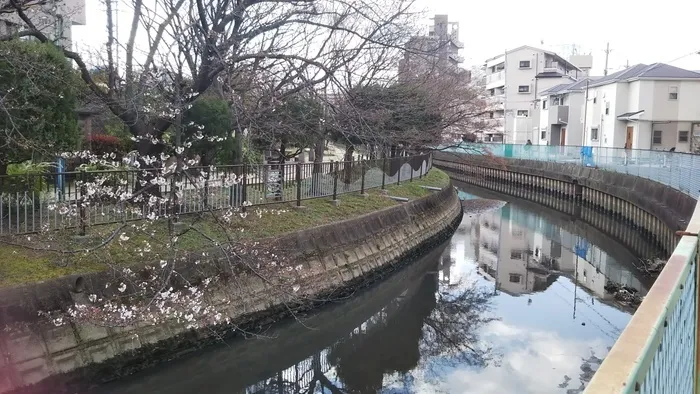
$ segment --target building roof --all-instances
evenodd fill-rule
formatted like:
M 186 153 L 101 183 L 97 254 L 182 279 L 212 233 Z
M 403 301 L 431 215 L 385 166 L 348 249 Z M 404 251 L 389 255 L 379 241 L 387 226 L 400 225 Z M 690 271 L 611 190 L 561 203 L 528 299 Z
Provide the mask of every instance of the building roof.
M 595 87 L 618 82 L 630 82 L 639 79 L 646 79 L 650 80 L 659 79 L 700 79 L 700 73 L 688 70 L 662 63 L 654 63 L 650 65 L 642 64 L 638 64 L 621 71 L 602 77 L 589 86 Z
M 588 77 L 574 82 L 562 84 L 557 85 L 548 89 L 544 90 L 539 93 L 541 95 L 550 95 L 567 93 L 575 91 L 579 91 L 584 90 L 588 81 L 590 86 L 598 77 Z
M 624 118 L 624 119 L 628 119 L 636 115 L 637 115 L 641 114 L 645 112 L 645 110 L 639 110 L 637 111 L 624 113 L 617 116 L 617 118 L 621 119 Z
M 551 51 L 541 49 L 527 45 L 524 45 L 510 50 L 506 50 L 504 54 L 500 54 L 485 60 L 484 63 L 486 63 L 499 57 L 503 56 L 510 53 L 516 52 L 523 49 L 530 49 L 536 51 L 545 53 L 557 58 L 557 60 L 562 62 L 572 69 L 580 71 L 582 70 L 576 66 L 556 53 Z
M 557 72 L 553 72 L 547 71 L 549 72 L 541 72 L 536 75 L 536 78 L 555 78 L 566 77 L 567 75 Z

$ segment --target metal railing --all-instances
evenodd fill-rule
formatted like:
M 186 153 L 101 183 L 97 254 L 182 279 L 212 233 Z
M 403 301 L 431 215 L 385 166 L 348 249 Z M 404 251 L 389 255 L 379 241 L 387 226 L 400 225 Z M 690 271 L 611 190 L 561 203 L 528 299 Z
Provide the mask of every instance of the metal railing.
M 526 145 L 504 144 L 462 144 L 458 147 L 446 148 L 447 151 L 472 153 L 473 154 L 491 154 L 498 157 L 578 164 L 583 166 L 632 175 L 652 180 L 674 188 L 696 198 L 700 192 L 700 155 L 676 152 L 589 146 L 590 147 L 572 146 Z
M 698 306 L 698 284 L 700 273 L 697 268 L 700 258 L 698 251 L 698 233 L 700 229 L 700 203 L 694 213 L 684 234 L 661 273 L 587 387 L 585 392 L 593 394 L 615 393 L 678 394 L 700 393 L 700 386 L 698 370 Z M 700 155 L 648 150 L 629 150 L 617 148 L 559 146 L 464 144 L 458 148 L 448 148 L 449 151 L 484 155 L 488 154 L 504 158 L 523 159 L 575 164 L 647 178 L 679 190 L 697 199 L 700 188 Z
M 141 219 L 151 215 L 161 216 L 166 213 L 187 214 L 232 208 L 291 202 L 301 205 L 301 201 L 321 197 L 337 198 L 342 193 L 358 192 L 423 177 L 431 167 L 430 154 L 407 157 L 386 158 L 376 160 L 246 165 L 189 168 L 181 174 L 172 175 L 133 169 L 119 170 L 66 172 L 0 176 L 0 235 L 26 234 L 66 228 L 79 228 L 83 234 L 89 226 Z

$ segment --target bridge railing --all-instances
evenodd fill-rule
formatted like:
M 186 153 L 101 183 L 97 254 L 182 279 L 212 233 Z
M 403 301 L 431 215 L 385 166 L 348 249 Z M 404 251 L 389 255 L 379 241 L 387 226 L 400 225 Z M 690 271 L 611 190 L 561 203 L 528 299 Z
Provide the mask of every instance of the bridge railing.
M 578 164 L 584 166 L 633 175 L 659 182 L 697 198 L 700 190 L 700 155 L 677 152 L 603 147 L 528 145 L 500 144 L 470 144 L 464 143 L 459 146 L 446 148 L 445 151 L 462 152 L 477 154 L 490 154 L 498 157 Z
M 673 394 L 700 393 L 700 375 L 698 371 L 700 349 L 698 345 L 698 285 L 700 273 L 697 268 L 700 261 L 698 250 L 698 233 L 700 229 L 700 205 L 698 205 L 683 236 L 654 284 L 587 387 L 586 392 L 591 394 L 622 393 Z M 648 150 L 629 150 L 616 148 L 558 146 L 465 144 L 445 150 L 475 154 L 487 154 L 507 158 L 535 160 L 574 164 L 633 175 L 649 179 L 679 190 L 697 199 L 700 188 L 700 155 Z

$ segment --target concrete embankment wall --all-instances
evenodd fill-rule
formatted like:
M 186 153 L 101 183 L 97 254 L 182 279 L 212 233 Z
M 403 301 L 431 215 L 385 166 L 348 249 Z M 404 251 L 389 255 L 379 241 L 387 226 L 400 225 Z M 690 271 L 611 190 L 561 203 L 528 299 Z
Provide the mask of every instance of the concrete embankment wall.
M 451 235 L 462 219 L 462 207 L 454 189 L 451 185 L 429 196 L 356 218 L 261 241 L 259 247 L 284 253 L 289 264 L 298 267 L 287 275 L 295 276 L 299 287 L 293 299 L 281 286 L 273 286 L 258 275 L 242 271 L 213 290 L 207 297 L 238 327 L 257 327 L 297 311 L 307 310 L 330 300 L 345 296 L 416 258 Z M 79 303 L 86 303 L 87 294 L 109 295 L 105 289 L 115 280 L 113 271 L 80 276 L 72 276 L 15 288 L 0 290 L 0 324 L 5 328 L 0 335 L 0 394 L 32 384 L 59 392 L 59 385 L 68 382 L 82 383 L 108 380 L 189 352 L 206 343 L 218 341 L 208 329 L 193 331 L 176 322 L 152 326 L 144 324 L 122 327 L 73 322 L 59 326 L 37 317 L 38 311 L 49 311 Z M 202 264 L 195 270 L 188 266 L 182 268 L 181 275 L 188 280 L 202 272 Z M 206 263 L 214 266 L 222 263 L 220 259 Z
M 488 188 L 494 189 L 503 184 L 554 194 L 563 198 L 577 200 L 612 217 L 626 222 L 637 229 L 669 255 L 673 250 L 679 239 L 674 233 L 686 228 L 697 202 L 695 199 L 679 191 L 654 181 L 630 175 L 601 170 L 574 164 L 517 159 L 507 159 L 477 155 L 446 153 L 436 153 L 434 157 L 434 165 L 448 172 L 453 179 Z

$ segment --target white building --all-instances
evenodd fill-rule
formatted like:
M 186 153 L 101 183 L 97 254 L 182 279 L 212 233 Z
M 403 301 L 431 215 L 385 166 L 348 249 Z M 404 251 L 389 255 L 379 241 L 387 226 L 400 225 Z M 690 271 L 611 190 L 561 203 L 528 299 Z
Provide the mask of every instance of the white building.
M 25 11 L 37 28 L 45 34 L 58 45 L 68 48 L 72 48 L 72 34 L 71 29 L 73 25 L 86 25 L 85 0 L 47 0 L 44 4 L 32 6 Z M 23 30 L 24 24 L 22 20 L 14 13 L 4 13 L 0 15 L 0 35 L 12 34 Z
M 585 78 L 576 82 L 558 85 L 540 92 L 538 96 L 540 104 L 539 126 L 540 130 L 538 139 L 531 142 L 542 145 L 583 145 L 583 112 L 585 100 L 586 83 L 591 84 L 594 78 Z
M 404 79 L 422 75 L 432 71 L 437 67 L 449 67 L 457 69 L 464 60 L 459 51 L 464 48 L 464 44 L 459 41 L 459 22 L 449 22 L 448 15 L 435 15 L 427 35 L 417 36 L 412 37 L 405 45 L 404 58 L 399 61 L 399 78 Z
M 539 115 L 536 92 L 561 84 L 573 82 L 587 74 L 587 72 L 553 52 L 527 46 L 522 46 L 486 60 L 485 65 L 487 95 L 492 97 L 491 105 L 493 110 L 489 115 L 491 127 L 483 132 L 482 141 L 491 142 L 524 143 L 528 140 L 539 140 Z
M 675 147 L 677 151 L 687 152 L 691 150 L 692 134 L 700 135 L 700 73 L 695 72 L 660 63 L 650 65 L 639 64 L 599 79 L 589 85 L 589 90 L 584 141 L 586 145 L 609 147 L 641 149 L 668 150 Z

